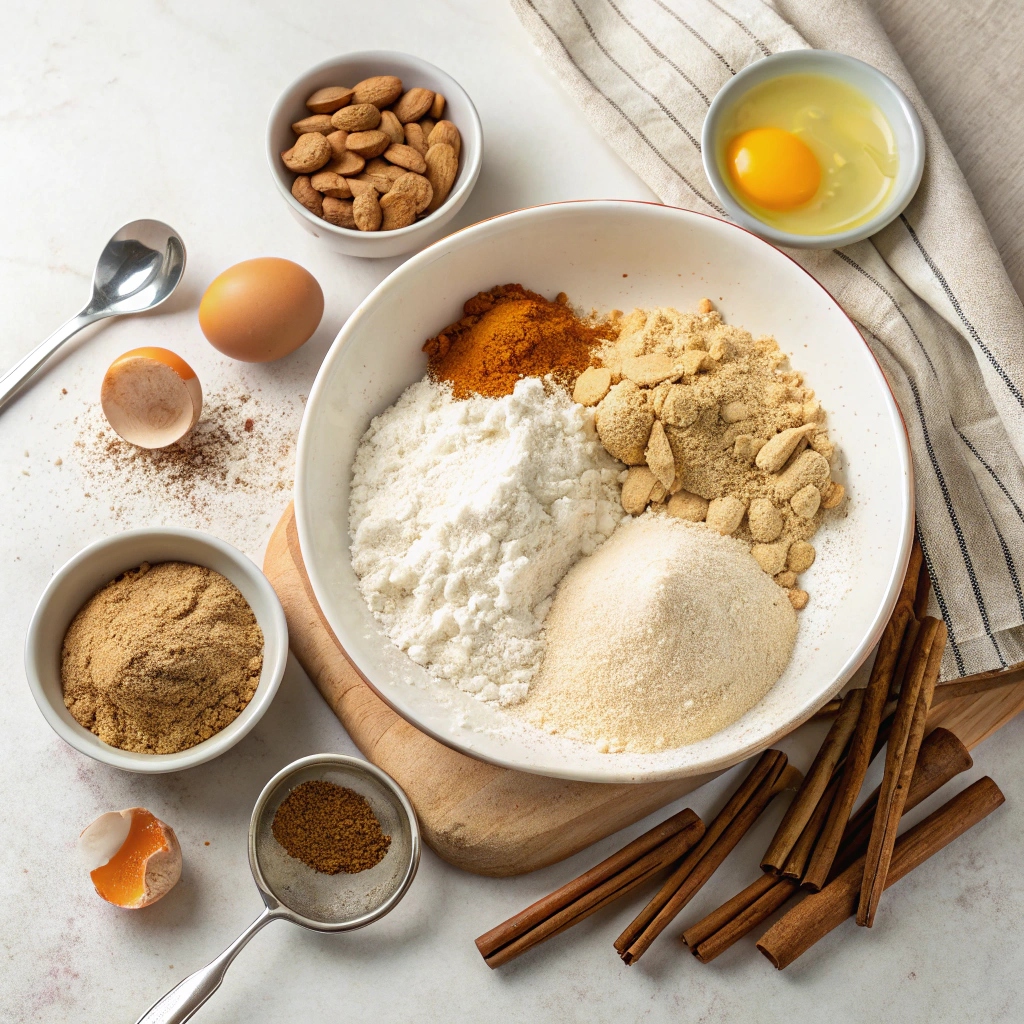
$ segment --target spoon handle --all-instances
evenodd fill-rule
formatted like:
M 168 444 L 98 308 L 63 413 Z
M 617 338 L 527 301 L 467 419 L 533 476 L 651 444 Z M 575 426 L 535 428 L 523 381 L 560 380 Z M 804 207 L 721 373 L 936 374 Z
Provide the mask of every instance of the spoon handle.
M 76 333 L 85 327 L 112 314 L 92 311 L 87 308 L 65 323 L 0 377 L 0 409 L 2 409 L 20 388 L 24 382 L 43 362 Z
M 262 927 L 279 915 L 266 908 L 261 915 L 219 956 L 206 966 L 184 979 L 146 1011 L 135 1024 L 180 1024 L 190 1019 L 220 986 L 227 969 L 237 954 Z

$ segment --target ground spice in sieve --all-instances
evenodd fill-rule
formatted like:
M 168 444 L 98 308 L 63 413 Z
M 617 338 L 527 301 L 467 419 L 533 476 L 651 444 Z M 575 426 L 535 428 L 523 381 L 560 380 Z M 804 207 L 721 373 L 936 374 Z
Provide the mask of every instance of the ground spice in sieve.
M 384 834 L 379 821 L 365 798 L 352 790 L 325 780 L 310 780 L 295 787 L 278 807 L 272 823 L 272 834 L 291 857 L 298 859 L 318 872 L 329 874 L 346 873 L 353 874 L 372 868 L 384 858 L 390 846 L 391 837 Z
M 495 397 L 511 394 L 517 381 L 524 376 L 551 376 L 568 390 L 583 370 L 590 366 L 597 344 L 615 337 L 616 327 L 610 322 L 594 324 L 579 319 L 568 306 L 564 292 L 553 302 L 516 284 L 507 284 L 478 294 L 464 304 L 464 317 L 424 344 L 423 349 L 429 356 L 429 374 L 435 381 L 451 383 L 454 397 L 461 399 L 473 394 Z

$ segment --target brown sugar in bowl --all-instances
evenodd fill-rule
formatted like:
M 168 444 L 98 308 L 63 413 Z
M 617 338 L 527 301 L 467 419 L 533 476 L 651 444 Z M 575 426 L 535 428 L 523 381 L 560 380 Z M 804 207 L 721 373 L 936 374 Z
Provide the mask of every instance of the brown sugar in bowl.
M 54 731 L 74 748 L 99 761 L 129 771 L 145 773 L 168 773 L 204 763 L 229 750 L 253 729 L 271 705 L 284 673 L 288 652 L 288 629 L 281 604 L 268 580 L 250 559 L 227 543 L 199 531 L 173 527 L 152 527 L 128 531 L 94 542 L 74 556 L 53 575 L 35 607 L 26 638 L 25 665 L 29 686 L 40 710 Z M 256 690 L 243 711 L 230 724 L 204 741 L 174 754 L 137 753 L 110 746 L 74 719 L 64 704 L 61 676 L 61 653 L 67 629 L 79 610 L 94 593 L 122 573 L 145 562 L 155 564 L 172 561 L 202 565 L 226 577 L 239 590 L 255 616 L 264 638 L 263 664 Z

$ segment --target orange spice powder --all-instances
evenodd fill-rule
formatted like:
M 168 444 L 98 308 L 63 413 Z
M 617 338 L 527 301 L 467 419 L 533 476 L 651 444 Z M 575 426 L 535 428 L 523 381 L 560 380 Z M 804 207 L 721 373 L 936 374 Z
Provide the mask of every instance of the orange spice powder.
M 568 306 L 563 292 L 553 302 L 516 284 L 507 284 L 481 293 L 465 302 L 463 318 L 427 341 L 422 348 L 429 356 L 429 374 L 434 381 L 451 383 L 455 398 L 464 398 L 474 394 L 495 397 L 511 394 L 517 381 L 524 376 L 542 377 L 550 374 L 562 387 L 571 388 L 579 374 L 592 363 L 595 346 L 616 334 L 612 323 L 590 324 L 577 317 Z

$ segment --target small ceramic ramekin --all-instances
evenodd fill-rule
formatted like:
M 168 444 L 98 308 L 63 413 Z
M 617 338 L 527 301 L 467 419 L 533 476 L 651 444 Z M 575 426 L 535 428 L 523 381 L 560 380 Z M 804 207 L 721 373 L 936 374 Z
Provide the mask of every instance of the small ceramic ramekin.
M 247 557 L 227 543 L 197 531 L 182 528 L 156 527 L 129 531 L 96 541 L 77 554 L 53 575 L 37 604 L 26 637 L 25 664 L 29 686 L 41 712 L 55 732 L 75 749 L 99 761 L 131 772 L 162 773 L 182 770 L 208 761 L 227 751 L 252 730 L 271 704 L 283 676 L 288 654 L 288 631 L 283 609 L 269 581 Z M 180 561 L 205 566 L 223 575 L 235 585 L 251 607 L 264 636 L 263 670 L 251 701 L 233 722 L 210 738 L 186 750 L 171 754 L 150 754 L 127 751 L 108 745 L 76 721 L 64 705 L 61 678 L 61 655 L 64 636 L 74 616 L 91 595 L 120 574 L 145 562 L 154 563 Z
M 344 55 L 324 61 L 299 77 L 281 95 L 271 112 L 267 133 L 267 158 L 277 187 L 292 213 L 303 227 L 338 252 L 359 257 L 389 257 L 417 251 L 436 239 L 465 203 L 479 176 L 483 152 L 483 133 L 479 115 L 467 92 L 447 73 L 418 57 L 394 51 L 364 51 Z M 284 166 L 279 155 L 294 144 L 295 138 L 290 125 L 309 114 L 304 101 L 317 89 L 333 85 L 351 86 L 364 79 L 378 75 L 396 75 L 406 88 L 419 87 L 441 93 L 446 101 L 443 117 L 453 122 L 461 134 L 461 151 L 457 177 L 445 203 L 431 214 L 404 228 L 387 231 L 363 232 L 336 226 L 310 212 L 291 195 L 291 188 L 295 175 Z
M 798 248 L 830 248 L 846 245 L 870 236 L 895 219 L 907 206 L 920 184 L 925 161 L 925 140 L 920 120 L 912 104 L 892 80 L 869 64 L 837 52 L 802 49 L 778 53 L 749 65 L 725 84 L 715 97 L 704 120 L 702 135 L 702 157 L 704 168 L 718 198 L 732 220 L 774 244 Z M 837 79 L 859 90 L 879 107 L 889 122 L 895 135 L 899 162 L 897 177 L 886 205 L 870 220 L 849 230 L 822 235 L 797 234 L 781 230 L 760 220 L 737 200 L 723 171 L 722 150 L 728 140 L 722 138 L 721 126 L 725 118 L 750 90 L 766 81 L 789 74 L 811 74 Z

